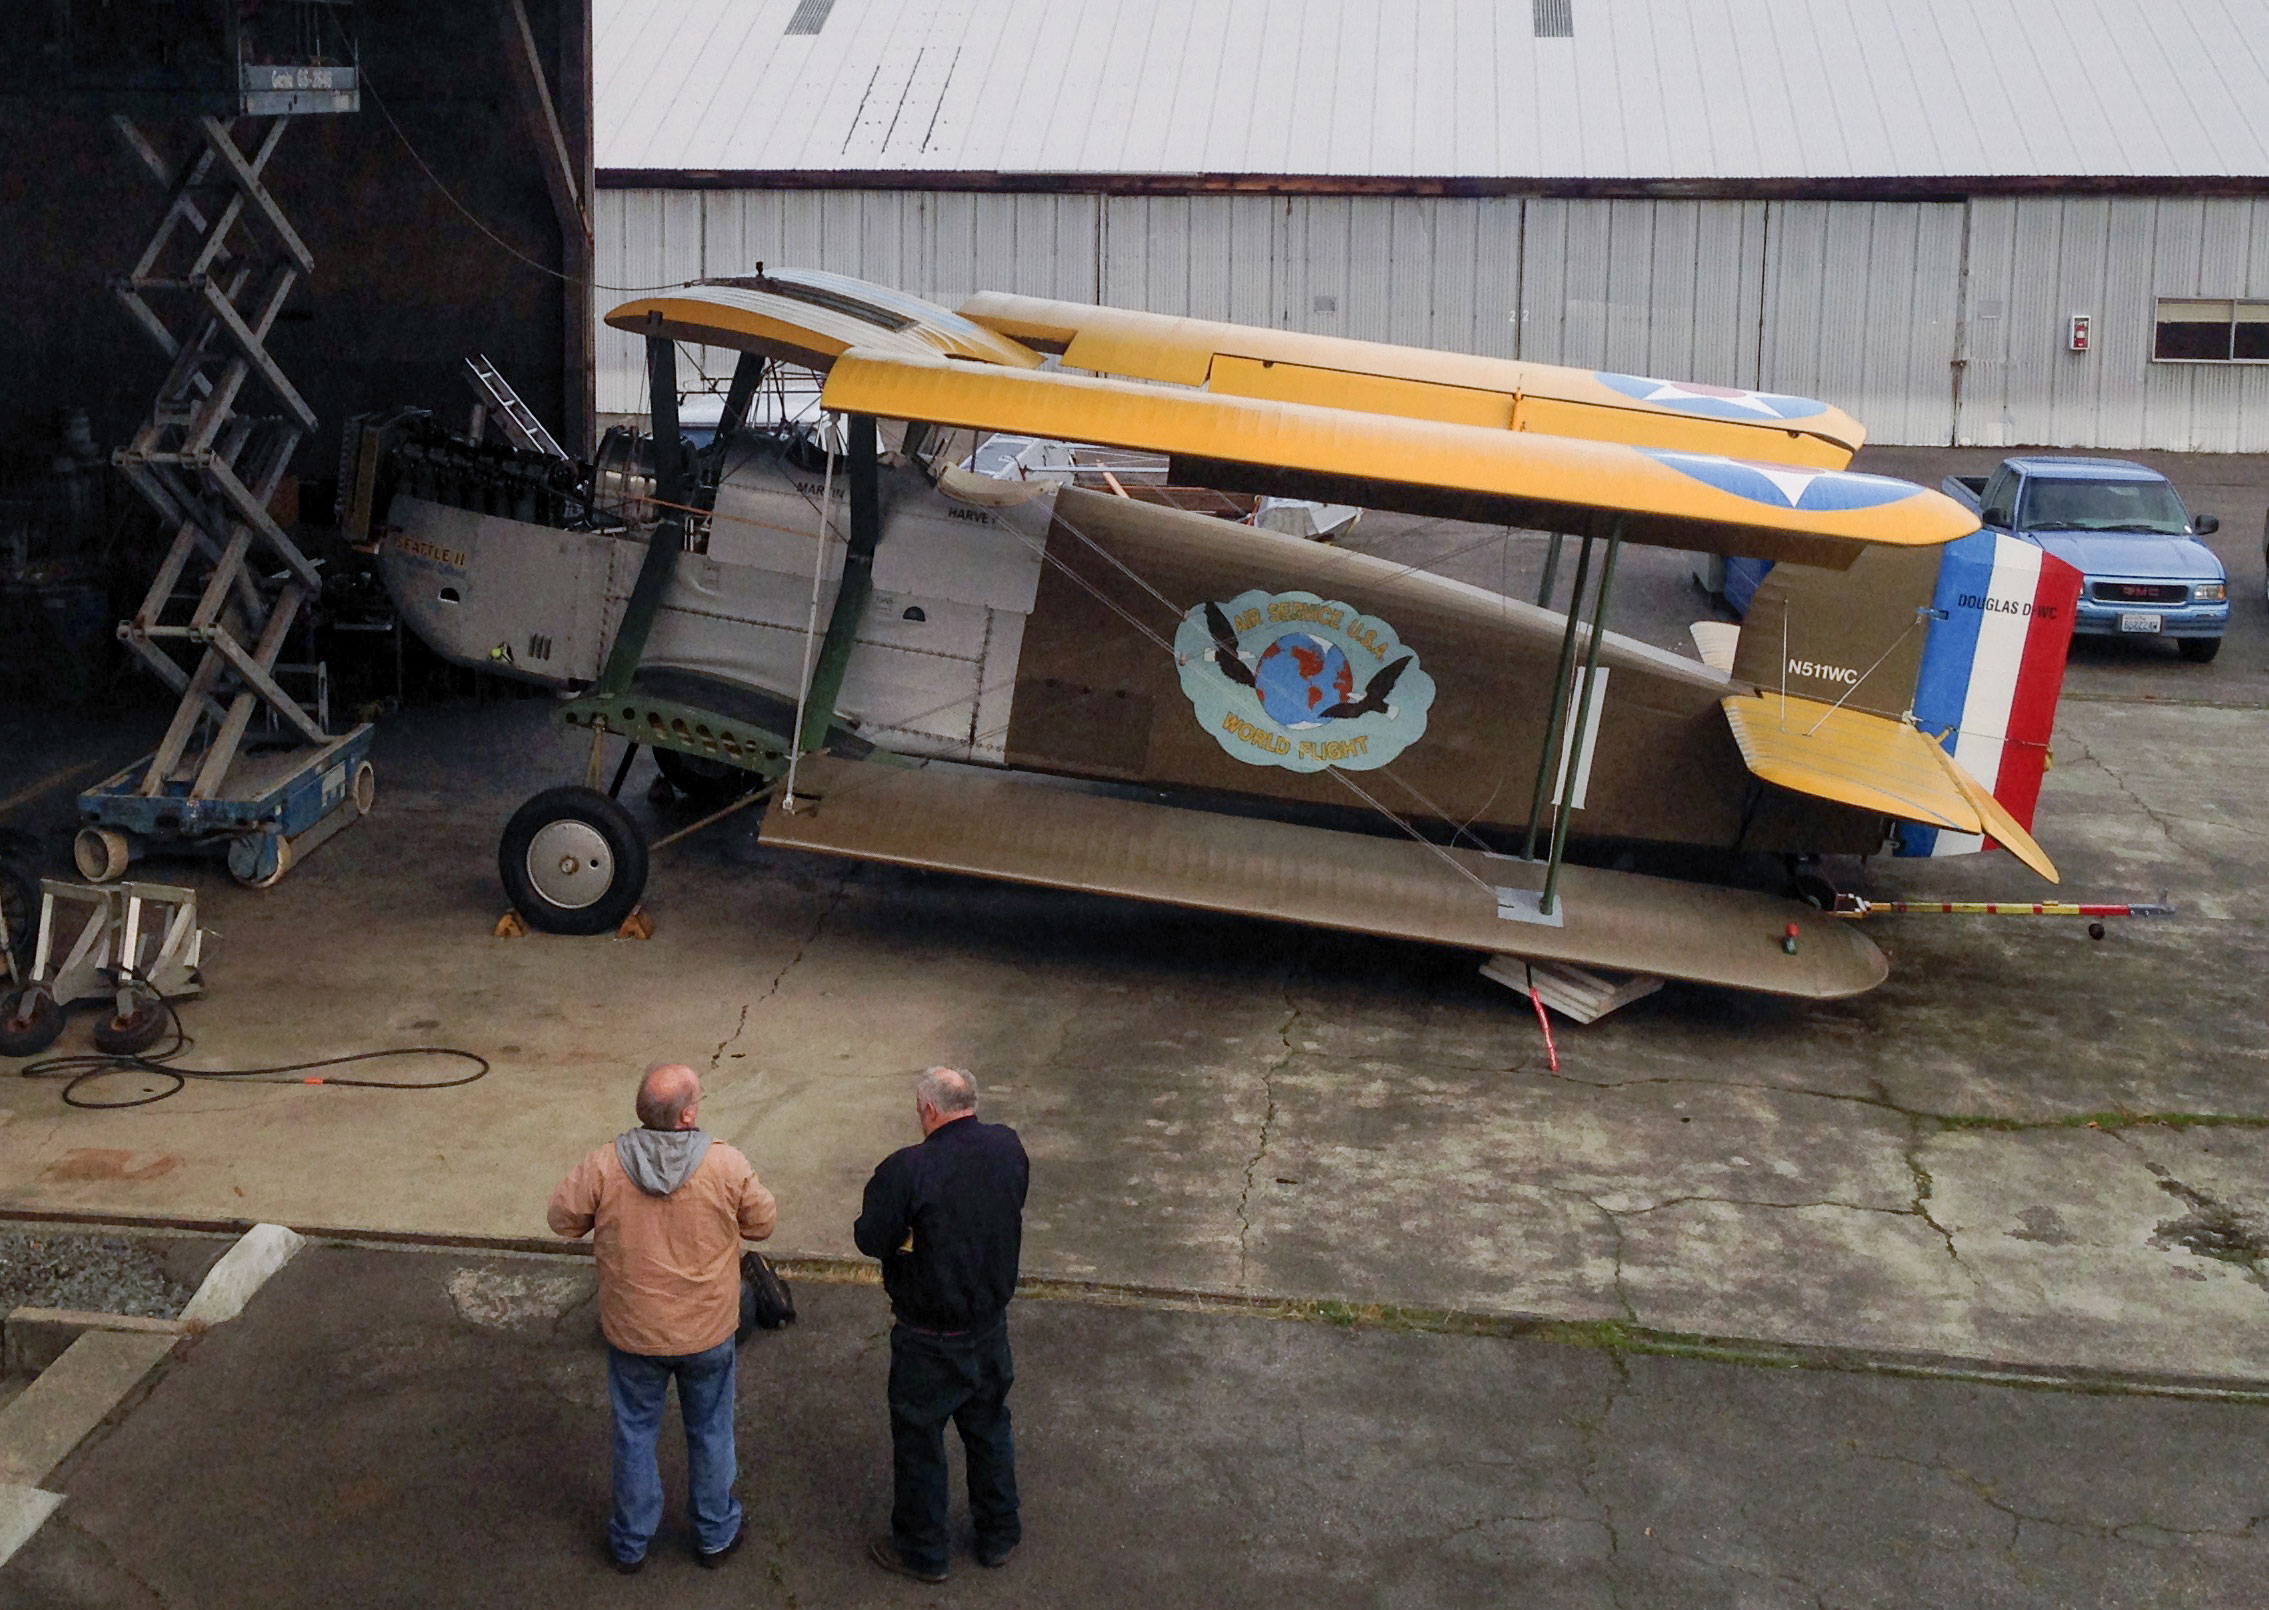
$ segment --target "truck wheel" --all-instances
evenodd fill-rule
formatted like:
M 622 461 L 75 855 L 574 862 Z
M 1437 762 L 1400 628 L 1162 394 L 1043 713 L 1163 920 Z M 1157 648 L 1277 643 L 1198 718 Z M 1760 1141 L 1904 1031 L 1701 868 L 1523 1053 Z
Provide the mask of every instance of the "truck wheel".
M 30 1057 L 44 1051 L 58 1038 L 64 1025 L 65 1013 L 45 986 L 33 985 L 0 997 L 0 1057 Z
M 697 804 L 708 805 L 724 804 L 754 784 L 754 774 L 725 762 L 657 746 L 652 750 L 659 773 L 680 794 Z
M 2222 639 L 2218 637 L 2211 639 L 2189 638 L 2177 639 L 2177 645 L 2182 658 L 2192 663 L 2208 663 L 2214 660 L 2220 651 Z
M 623 808 L 601 791 L 579 786 L 563 786 L 541 792 L 517 810 L 503 831 L 498 850 L 499 876 L 513 905 L 533 927 L 551 933 L 586 935 L 613 932 L 636 907 L 648 877 L 647 847 L 641 831 Z

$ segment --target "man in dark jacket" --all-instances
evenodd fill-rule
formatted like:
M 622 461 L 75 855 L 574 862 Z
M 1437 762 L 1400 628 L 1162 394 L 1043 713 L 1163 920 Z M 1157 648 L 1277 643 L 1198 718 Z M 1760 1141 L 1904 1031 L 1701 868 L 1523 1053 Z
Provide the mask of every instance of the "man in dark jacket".
M 943 1067 L 929 1069 L 917 1083 L 916 1109 L 924 1139 L 885 1158 L 867 1185 L 854 1237 L 860 1251 L 879 1260 L 894 1314 L 888 1394 L 894 1450 L 894 1502 L 890 1534 L 870 1543 L 870 1558 L 885 1569 L 928 1583 L 946 1579 L 949 1485 L 943 1427 L 953 1420 L 963 1441 L 978 1563 L 992 1568 L 1006 1564 L 1021 1539 L 1010 1416 L 1005 1400 L 1014 1377 L 1005 1315 L 1017 1278 L 1029 1161 L 1014 1129 L 977 1120 L 977 1088 L 969 1073 Z

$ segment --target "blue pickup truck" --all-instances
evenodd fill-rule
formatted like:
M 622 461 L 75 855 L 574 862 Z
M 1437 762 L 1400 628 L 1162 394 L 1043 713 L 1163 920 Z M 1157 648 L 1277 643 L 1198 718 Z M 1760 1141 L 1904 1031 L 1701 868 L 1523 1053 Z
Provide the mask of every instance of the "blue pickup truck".
M 1942 490 L 1976 511 L 1986 529 L 2010 533 L 2070 563 L 2086 577 L 2074 621 L 2077 635 L 2169 637 L 2187 661 L 2210 662 L 2219 650 L 2229 617 L 2226 570 L 2217 556 L 2198 539 L 2219 529 L 2215 516 L 2190 517 L 2167 478 L 2131 461 L 2080 457 L 2007 458 L 1989 477 L 1948 476 Z

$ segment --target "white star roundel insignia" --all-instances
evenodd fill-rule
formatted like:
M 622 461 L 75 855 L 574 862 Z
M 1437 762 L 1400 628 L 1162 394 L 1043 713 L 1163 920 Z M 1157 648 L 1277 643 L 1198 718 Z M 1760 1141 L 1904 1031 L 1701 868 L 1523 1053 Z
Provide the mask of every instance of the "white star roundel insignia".
M 1601 371 L 1594 374 L 1601 383 L 1632 399 L 1681 413 L 1726 420 L 1789 421 L 1825 414 L 1827 405 L 1812 399 L 1745 388 L 1729 388 L 1694 382 L 1680 382 Z

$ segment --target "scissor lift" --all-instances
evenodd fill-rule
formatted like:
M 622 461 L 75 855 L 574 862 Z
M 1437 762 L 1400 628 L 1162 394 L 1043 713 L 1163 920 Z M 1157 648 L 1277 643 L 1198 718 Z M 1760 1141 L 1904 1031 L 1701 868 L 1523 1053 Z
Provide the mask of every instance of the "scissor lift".
M 143 663 L 181 696 L 157 750 L 80 796 L 79 869 L 92 882 L 116 880 L 144 848 L 226 849 L 231 872 L 256 887 L 276 882 L 306 850 L 368 811 L 375 795 L 367 724 L 337 734 L 278 680 L 280 654 L 322 584 L 318 569 L 270 512 L 271 499 L 316 417 L 265 345 L 285 303 L 314 260 L 264 181 L 272 159 L 296 115 L 353 111 L 359 103 L 355 66 L 329 61 L 284 65 L 244 60 L 227 115 L 215 115 L 209 86 L 183 98 L 195 110 L 195 148 L 173 168 L 128 113 L 111 119 L 134 159 L 165 191 L 165 212 L 131 271 L 113 284 L 121 304 L 171 363 L 148 418 L 113 462 L 175 534 L 140 607 L 118 632 Z M 274 413 L 240 412 L 248 380 Z M 342 9 L 330 4 L 313 20 L 336 19 Z M 186 670 L 173 644 L 195 657 Z

